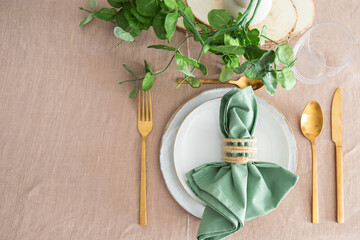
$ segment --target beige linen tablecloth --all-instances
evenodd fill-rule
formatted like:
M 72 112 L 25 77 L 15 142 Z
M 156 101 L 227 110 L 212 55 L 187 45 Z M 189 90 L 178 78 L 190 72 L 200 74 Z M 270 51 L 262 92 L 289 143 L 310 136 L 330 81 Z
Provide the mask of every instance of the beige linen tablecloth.
M 181 208 L 168 192 L 160 171 L 159 160 L 159 151 L 162 134 L 167 122 L 172 114 L 184 101 L 206 89 L 225 86 L 204 86 L 200 89 L 192 89 L 186 86 L 176 89 L 175 79 L 182 75 L 171 69 L 156 79 L 153 91 L 154 127 L 147 141 L 148 205 L 148 227 L 138 226 L 141 136 L 137 133 L 137 102 L 127 97 L 133 84 L 118 86 L 118 82 L 131 77 L 121 66 L 124 62 L 134 67 L 137 73 L 143 73 L 142 62 L 145 57 L 156 71 L 163 68 L 169 59 L 171 54 L 144 48 L 149 45 L 159 43 L 152 31 L 145 32 L 137 39 L 137 43 L 116 47 L 118 40 L 113 36 L 111 24 L 95 20 L 83 28 L 77 26 L 86 13 L 78 10 L 78 6 L 90 7 L 87 0 L 75 1 L 60 1 L 48 0 L 18 1 L 0 0 L 0 240 L 85 239 L 89 240 L 108 239 L 194 239 L 200 221 Z M 299 182 L 277 209 L 269 214 L 247 224 L 245 228 L 227 239 L 360 239 L 360 134 L 359 130 L 360 55 L 356 54 L 353 60 L 340 75 L 323 85 L 310 86 L 298 82 L 294 89 L 289 92 L 281 89 L 272 98 L 262 89 L 255 93 L 269 100 L 281 110 L 287 118 L 295 134 L 299 153 L 297 173 L 301 176 Z M 318 225 L 311 224 L 311 155 L 309 142 L 302 136 L 299 126 L 300 113 L 309 100 L 317 100 L 322 106 L 325 120 L 323 131 L 317 141 L 320 221 Z M 342 87 L 343 120 L 345 224 L 336 224 L 335 175 L 335 149 L 331 140 L 330 115 L 332 95 L 337 87 Z M 360 2 L 356 0 L 336 1 L 316 0 L 317 13 L 315 22 L 330 19 L 339 21 L 348 26 L 355 36 L 357 49 L 359 49 L 360 27 Z M 215 77 L 220 68 L 219 58 L 206 54 L 203 58 L 210 68 L 209 78 Z M 185 33 L 176 32 L 172 45 L 179 44 Z M 191 42 L 186 46 L 193 57 L 199 49 Z M 100 7 L 107 5 L 105 1 L 100 1 Z M 289 43 L 295 44 L 296 38 Z

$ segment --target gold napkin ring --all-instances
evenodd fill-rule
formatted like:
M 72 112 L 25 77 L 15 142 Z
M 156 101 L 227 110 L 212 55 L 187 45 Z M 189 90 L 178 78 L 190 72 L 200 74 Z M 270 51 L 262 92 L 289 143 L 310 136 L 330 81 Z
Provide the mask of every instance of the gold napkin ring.
M 229 156 L 226 154 L 241 153 L 249 153 L 251 154 L 256 153 L 257 150 L 256 147 L 250 146 L 237 146 L 227 145 L 230 143 L 254 143 L 256 142 L 256 138 L 254 137 L 250 139 L 234 139 L 228 138 L 224 139 L 224 144 L 225 142 L 224 149 L 224 161 L 230 163 L 245 164 L 249 162 L 253 162 L 256 161 L 256 158 L 244 156 L 236 156 L 238 157 Z

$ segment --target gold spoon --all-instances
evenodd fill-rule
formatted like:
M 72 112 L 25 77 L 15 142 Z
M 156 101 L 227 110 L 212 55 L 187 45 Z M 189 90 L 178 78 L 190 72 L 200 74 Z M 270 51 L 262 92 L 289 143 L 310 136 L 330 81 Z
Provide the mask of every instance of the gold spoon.
M 301 128 L 302 132 L 306 138 L 310 141 L 312 150 L 312 223 L 319 223 L 318 206 L 318 202 L 317 179 L 316 158 L 315 143 L 315 139 L 320 133 L 323 127 L 323 116 L 321 108 L 319 104 L 315 101 L 311 101 L 311 102 L 307 104 L 305 108 L 301 117 Z
M 210 84 L 219 84 L 223 83 L 228 84 L 232 84 L 237 86 L 240 88 L 244 88 L 250 86 L 252 86 L 253 90 L 256 90 L 262 87 L 263 85 L 262 81 L 260 80 L 250 79 L 245 76 L 243 76 L 238 79 L 239 80 L 230 80 L 226 82 L 221 82 L 218 80 L 203 79 L 199 79 L 201 83 Z M 179 83 L 184 80 L 182 79 L 178 79 L 178 83 Z M 183 83 L 187 83 L 185 80 Z

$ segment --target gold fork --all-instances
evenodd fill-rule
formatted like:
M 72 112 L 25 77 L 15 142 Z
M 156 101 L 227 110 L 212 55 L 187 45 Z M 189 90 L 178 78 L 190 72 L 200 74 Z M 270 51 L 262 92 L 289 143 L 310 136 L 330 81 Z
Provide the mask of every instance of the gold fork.
M 142 137 L 142 143 L 141 166 L 141 177 L 140 200 L 140 225 L 144 226 L 147 225 L 147 219 L 146 198 L 146 166 L 145 151 L 146 149 L 145 144 L 147 135 L 151 132 L 153 125 L 152 112 L 152 108 L 151 95 L 149 91 L 139 91 L 138 98 L 138 130 Z

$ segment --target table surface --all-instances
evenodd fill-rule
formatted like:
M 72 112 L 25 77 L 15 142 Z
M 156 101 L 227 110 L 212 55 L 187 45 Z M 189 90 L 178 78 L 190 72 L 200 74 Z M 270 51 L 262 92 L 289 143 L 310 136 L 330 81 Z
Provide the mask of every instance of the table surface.
M 81 5 L 89 7 L 88 1 L 22 0 L 16 1 L 2 0 L 0 6 L 0 239 L 55 239 L 195 239 L 200 221 L 181 208 L 168 192 L 160 171 L 159 152 L 162 134 L 167 123 L 174 111 L 189 98 L 205 90 L 226 85 L 204 86 L 198 90 L 185 86 L 176 89 L 176 78 L 182 76 L 177 71 L 170 70 L 156 78 L 153 94 L 154 128 L 147 141 L 148 227 L 138 226 L 141 138 L 137 131 L 137 106 L 135 101 L 127 97 L 134 84 L 117 85 L 119 81 L 132 78 L 121 66 L 124 62 L 133 67 L 137 73 L 143 74 L 142 63 L 145 57 L 156 71 L 162 69 L 171 57 L 170 53 L 145 48 L 159 42 L 152 31 L 144 32 L 135 43 L 125 43 L 120 48 L 116 47 L 118 40 L 113 36 L 111 24 L 96 20 L 81 29 L 78 24 L 87 14 L 77 8 Z M 255 93 L 270 101 L 284 113 L 294 132 L 299 153 L 297 172 L 300 176 L 299 182 L 277 209 L 269 214 L 246 224 L 243 229 L 227 239 L 358 239 L 360 235 L 360 173 L 359 149 L 360 138 L 359 125 L 360 109 L 357 103 L 359 98 L 360 84 L 358 79 L 360 60 L 359 54 L 355 54 L 352 62 L 336 77 L 324 85 L 305 85 L 299 82 L 292 91 L 279 89 L 274 97 L 269 96 L 263 88 Z M 321 103 L 324 115 L 324 129 L 316 143 L 318 166 L 319 209 L 320 223 L 316 225 L 311 224 L 311 151 L 309 142 L 302 136 L 299 125 L 300 116 L 304 107 L 311 99 Z M 345 220 L 343 224 L 336 223 L 335 174 L 335 149 L 331 137 L 330 111 L 333 94 L 337 87 L 342 87 Z M 359 49 L 360 27 L 360 0 L 334 1 L 316 0 L 316 16 L 315 23 L 329 19 L 341 22 L 351 29 Z M 221 68 L 220 60 L 215 56 L 205 55 L 203 59 L 210 69 L 209 78 L 215 77 Z M 194 56 L 200 49 L 191 41 L 185 45 L 188 54 Z M 176 45 L 184 38 L 185 32 L 176 32 L 171 44 Z M 107 6 L 106 2 L 101 0 L 99 6 Z

